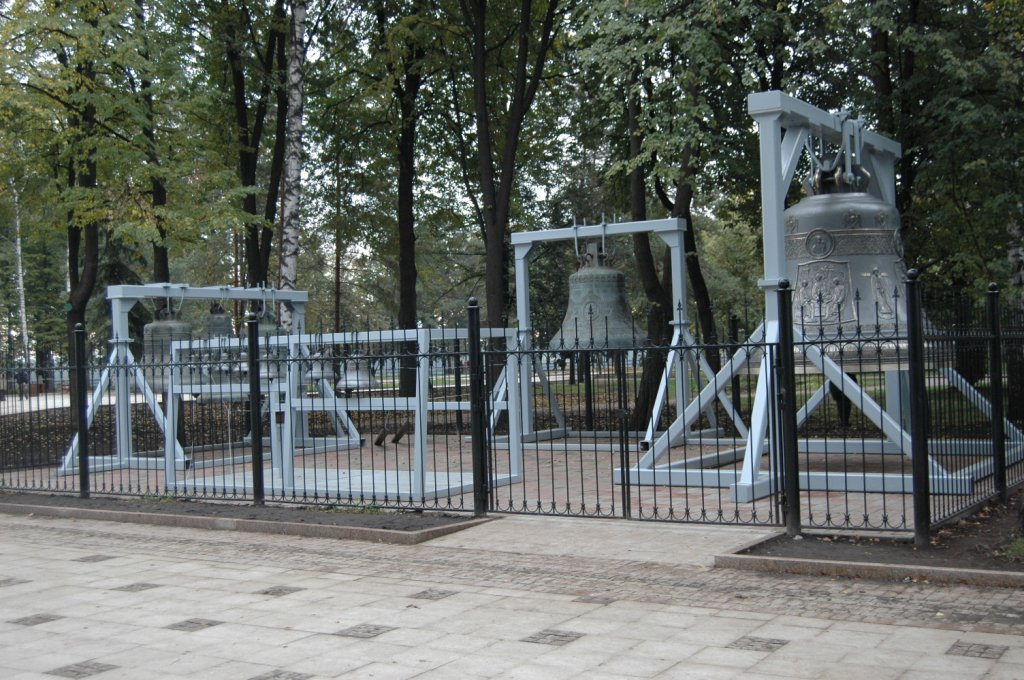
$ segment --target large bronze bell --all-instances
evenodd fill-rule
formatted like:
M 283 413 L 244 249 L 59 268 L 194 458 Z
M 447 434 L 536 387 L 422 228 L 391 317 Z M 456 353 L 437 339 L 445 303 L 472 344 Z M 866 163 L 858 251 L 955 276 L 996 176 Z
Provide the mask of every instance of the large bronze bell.
M 631 348 L 646 344 L 646 335 L 634 322 L 626 297 L 624 275 L 619 271 L 611 267 L 613 255 L 602 252 L 596 243 L 591 243 L 579 257 L 580 268 L 569 278 L 569 299 L 567 309 L 560 329 L 549 342 L 550 349 L 558 351 L 619 349 Z
M 854 166 L 854 172 L 847 176 L 841 167 L 831 171 L 818 171 L 810 188 L 813 193 L 785 211 L 786 251 L 789 277 L 793 287 L 793 314 L 795 323 L 816 334 L 837 334 L 841 328 L 844 335 L 885 332 L 904 326 L 906 318 L 902 281 L 905 277 L 899 215 L 895 208 L 864 190 L 870 178 L 864 170 Z

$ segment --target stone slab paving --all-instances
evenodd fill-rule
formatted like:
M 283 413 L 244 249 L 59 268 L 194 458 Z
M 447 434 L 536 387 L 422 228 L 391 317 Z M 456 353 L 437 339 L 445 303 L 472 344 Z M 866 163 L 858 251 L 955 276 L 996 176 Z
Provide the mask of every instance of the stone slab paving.
M 1016 589 L 875 582 L 711 569 L 713 554 L 750 542 L 764 531 L 540 517 L 508 517 L 419 545 L 409 546 L 36 517 L 0 516 L 0 679 L 19 680 L 54 678 L 215 678 L 219 680 L 316 680 L 322 678 L 755 678 L 931 678 L 1024 678 L 1024 593 Z

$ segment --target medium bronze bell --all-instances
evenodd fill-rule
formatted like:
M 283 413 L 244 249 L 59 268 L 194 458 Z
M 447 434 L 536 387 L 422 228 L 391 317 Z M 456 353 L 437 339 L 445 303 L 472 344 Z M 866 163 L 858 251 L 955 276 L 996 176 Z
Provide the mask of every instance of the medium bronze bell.
M 163 392 L 166 388 L 170 370 L 171 354 L 170 348 L 173 341 L 189 340 L 191 336 L 191 325 L 179 319 L 176 313 L 166 307 L 157 311 L 159 318 L 145 325 L 143 331 L 144 374 L 151 388 L 156 392 Z M 181 355 L 177 361 L 187 361 L 187 355 Z
M 181 320 L 176 313 L 164 309 L 157 312 L 161 317 L 145 325 L 143 331 L 143 353 L 150 363 L 167 362 L 171 359 L 170 346 L 172 341 L 188 340 L 191 335 L 191 325 Z
M 580 268 L 569 278 L 569 299 L 567 309 L 560 329 L 549 342 L 550 349 L 557 351 L 623 349 L 648 344 L 645 334 L 634 322 L 626 297 L 624 275 L 619 271 L 611 267 L 613 255 L 607 255 L 599 249 L 596 243 L 590 243 L 585 252 L 579 255 Z
M 899 214 L 894 207 L 867 192 L 868 174 L 856 166 L 849 177 L 840 167 L 831 171 L 817 171 L 810 189 L 813 193 L 785 211 L 786 251 L 789 278 L 793 285 L 793 315 L 796 325 L 831 335 L 842 328 L 845 335 L 891 331 L 905 324 L 906 317 L 902 282 L 905 276 Z

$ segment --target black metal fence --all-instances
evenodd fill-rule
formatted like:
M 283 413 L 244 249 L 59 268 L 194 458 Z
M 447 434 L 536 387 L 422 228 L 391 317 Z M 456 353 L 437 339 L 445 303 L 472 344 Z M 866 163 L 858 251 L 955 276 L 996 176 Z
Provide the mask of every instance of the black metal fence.
M 479 329 L 479 309 L 469 306 L 466 327 L 293 336 L 260 334 L 253 320 L 241 338 L 179 339 L 154 356 L 137 359 L 128 353 L 129 343 L 115 342 L 112 357 L 45 368 L 6 365 L 0 400 L 0 489 L 458 511 L 548 514 L 730 524 L 771 524 L 789 528 L 915 530 L 920 536 L 1024 480 L 1024 387 L 1024 324 L 1019 311 L 1008 311 L 994 288 L 983 301 L 921 305 L 917 282 L 909 282 L 905 316 L 884 328 L 827 328 L 802 316 L 761 326 L 747 338 L 717 345 L 696 343 L 684 331 L 671 345 L 611 348 L 567 342 L 555 352 L 507 329 Z M 793 313 L 789 291 L 781 290 L 779 304 L 784 315 Z
M 1004 408 L 1007 393 L 1021 380 L 1022 322 L 1020 311 L 1007 310 L 1000 304 L 998 288 L 992 285 L 986 299 L 924 295 L 915 272 L 909 273 L 906 300 L 893 305 L 894 317 L 884 326 L 846 328 L 806 322 L 808 314 L 794 320 L 797 334 L 791 353 L 784 345 L 779 352 L 795 356 L 795 419 L 800 437 L 791 445 L 799 450 L 801 524 L 815 528 L 913 529 L 919 542 L 926 541 L 933 525 L 954 520 L 992 498 L 1005 500 L 1007 489 L 1022 481 L 1024 454 L 1023 413 Z
M 569 346 L 558 351 L 520 347 L 494 356 L 515 366 L 522 389 L 519 406 L 508 409 L 508 421 L 515 425 L 494 430 L 489 447 L 493 461 L 510 475 L 493 489 L 492 508 L 498 511 L 734 524 L 779 523 L 778 490 L 772 485 L 759 497 L 741 498 L 731 488 L 740 481 L 745 439 L 744 424 L 752 413 L 753 373 L 740 369 L 734 379 L 719 377 L 717 370 L 733 351 L 759 359 L 767 348 L 760 342 L 735 345 L 683 345 L 621 349 Z M 774 455 L 778 448 L 772 446 L 765 457 Z

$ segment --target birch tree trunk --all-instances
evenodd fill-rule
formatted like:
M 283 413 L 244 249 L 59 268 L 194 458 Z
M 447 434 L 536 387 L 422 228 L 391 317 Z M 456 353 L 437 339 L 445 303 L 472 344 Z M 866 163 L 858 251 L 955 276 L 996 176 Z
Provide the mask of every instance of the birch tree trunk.
M 279 267 L 279 288 L 284 291 L 294 291 L 297 287 L 297 260 L 299 247 L 300 227 L 301 173 L 302 168 L 304 71 L 305 51 L 304 47 L 306 4 L 305 0 L 294 0 L 292 4 L 292 16 L 288 58 L 288 105 L 285 144 L 285 164 L 282 203 L 282 240 Z M 293 322 L 291 309 L 282 302 L 279 312 L 280 325 L 287 332 L 291 332 Z M 297 329 L 300 333 L 305 329 Z
M 19 319 L 23 359 L 27 368 L 31 365 L 30 356 L 30 345 L 29 341 L 25 292 L 24 267 L 22 252 L 22 242 L 20 224 L 20 193 L 12 181 L 10 186 L 14 205 L 14 215 L 15 237 L 14 241 L 16 276 L 16 285 L 18 300 Z

